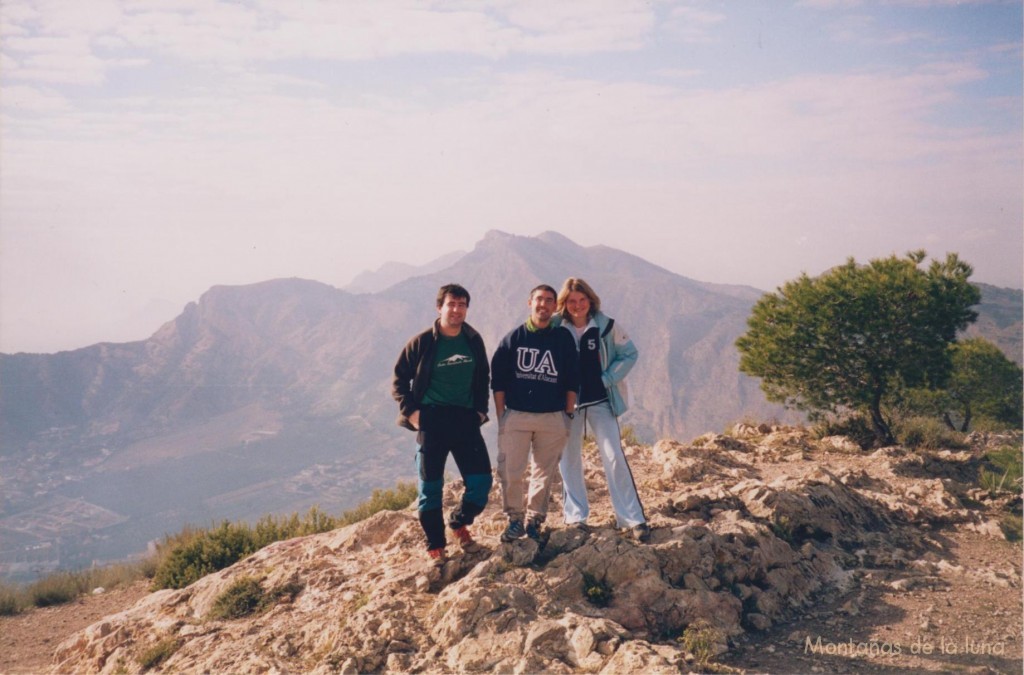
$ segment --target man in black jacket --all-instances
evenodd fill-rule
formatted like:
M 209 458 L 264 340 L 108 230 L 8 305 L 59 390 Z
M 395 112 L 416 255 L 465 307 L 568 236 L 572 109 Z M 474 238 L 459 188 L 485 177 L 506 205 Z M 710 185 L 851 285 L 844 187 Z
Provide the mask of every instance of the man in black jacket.
M 487 421 L 489 365 L 482 337 L 465 320 L 470 300 L 469 292 L 458 284 L 448 284 L 440 288 L 436 300 L 439 317 L 431 328 L 412 338 L 401 353 L 395 366 L 392 393 L 399 405 L 398 425 L 418 432 L 419 519 L 425 533 L 429 557 L 440 563 L 444 562 L 446 541 L 442 508 L 443 476 L 448 453 L 452 453 L 465 485 L 465 491 L 459 507 L 449 515 L 448 524 L 464 550 L 470 552 L 479 549 L 467 528 L 486 506 L 492 482 L 490 459 L 479 427 Z

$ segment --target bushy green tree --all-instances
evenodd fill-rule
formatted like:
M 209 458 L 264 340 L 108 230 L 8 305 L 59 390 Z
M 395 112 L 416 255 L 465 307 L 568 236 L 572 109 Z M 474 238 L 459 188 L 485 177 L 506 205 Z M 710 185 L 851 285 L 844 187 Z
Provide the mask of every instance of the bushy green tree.
M 859 265 L 852 259 L 814 279 L 804 274 L 757 301 L 748 320 L 748 330 L 736 343 L 741 355 L 740 371 L 761 379 L 761 387 L 769 399 L 818 415 L 854 410 L 866 413 L 871 421 L 877 445 L 894 443 L 890 425 L 881 412 L 884 397 L 897 382 L 909 387 L 937 387 L 945 384 L 952 368 L 949 345 L 955 342 L 957 333 L 978 317 L 970 308 L 980 301 L 980 291 L 968 281 L 973 269 L 954 254 L 923 269 L 924 251 L 916 251 L 902 258 L 894 256 Z
M 1021 367 L 1009 360 L 995 344 L 981 338 L 973 338 L 959 342 L 952 347 L 952 373 L 946 386 L 939 392 L 944 406 L 943 419 L 950 428 L 958 429 L 954 420 L 959 421 L 959 431 L 968 432 L 973 418 L 980 417 L 1015 428 L 1020 428 L 1022 424 L 1022 380 L 1024 373 Z

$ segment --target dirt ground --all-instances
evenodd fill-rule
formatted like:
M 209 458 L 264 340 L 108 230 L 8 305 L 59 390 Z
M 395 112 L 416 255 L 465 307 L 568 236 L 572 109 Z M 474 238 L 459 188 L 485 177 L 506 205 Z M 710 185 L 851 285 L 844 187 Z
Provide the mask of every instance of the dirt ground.
M 1022 643 L 1021 546 L 974 532 L 961 530 L 929 534 L 942 549 L 928 555 L 938 561 L 931 574 L 906 574 L 889 570 L 862 573 L 855 587 L 842 596 L 827 598 L 815 609 L 762 633 L 747 633 L 730 652 L 721 656 L 717 662 L 748 673 L 919 673 L 923 672 L 1022 673 Z
M 7 675 L 17 675 L 47 672 L 52 668 L 52 655 L 57 646 L 66 638 L 104 617 L 130 607 L 147 594 L 150 582 L 145 580 L 126 587 L 112 589 L 101 594 L 85 596 L 74 602 L 53 607 L 33 609 L 13 617 L 0 617 L 0 673 Z

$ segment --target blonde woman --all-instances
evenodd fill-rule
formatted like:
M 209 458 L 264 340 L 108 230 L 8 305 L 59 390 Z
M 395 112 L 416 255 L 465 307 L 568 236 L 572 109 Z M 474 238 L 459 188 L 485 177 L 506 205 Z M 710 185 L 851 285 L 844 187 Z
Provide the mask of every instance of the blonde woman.
M 566 523 L 585 529 L 589 510 L 581 456 L 584 432 L 588 423 L 596 438 L 618 527 L 628 529 L 639 542 L 648 542 L 650 531 L 621 442 L 618 418 L 627 408 L 624 379 L 638 358 L 638 351 L 624 330 L 600 311 L 600 298 L 584 279 L 570 277 L 563 285 L 557 299 L 557 310 L 561 318 L 561 327 L 570 332 L 578 346 L 580 387 L 577 397 L 577 411 L 571 422 L 569 438 L 559 465 L 563 483 L 564 518 Z

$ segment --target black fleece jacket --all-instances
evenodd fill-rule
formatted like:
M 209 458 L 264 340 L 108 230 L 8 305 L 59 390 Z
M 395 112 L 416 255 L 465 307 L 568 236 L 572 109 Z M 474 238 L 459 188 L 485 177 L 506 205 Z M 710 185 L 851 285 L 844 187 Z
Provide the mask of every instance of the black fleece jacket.
M 432 327 L 411 339 L 406 345 L 395 364 L 392 388 L 392 395 L 399 405 L 398 425 L 414 431 L 408 417 L 420 408 L 420 404 L 429 386 L 435 358 L 439 333 L 439 319 Z M 472 381 L 472 397 L 474 409 L 483 415 L 481 425 L 488 420 L 489 392 L 489 364 L 482 338 L 469 324 L 463 323 L 462 330 L 470 344 L 474 359 L 474 369 Z

